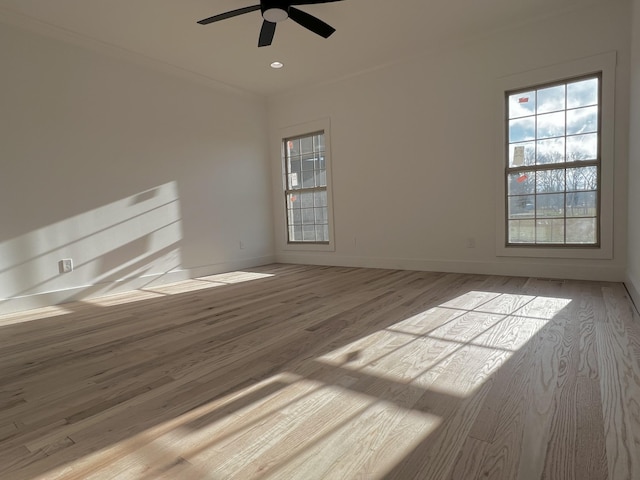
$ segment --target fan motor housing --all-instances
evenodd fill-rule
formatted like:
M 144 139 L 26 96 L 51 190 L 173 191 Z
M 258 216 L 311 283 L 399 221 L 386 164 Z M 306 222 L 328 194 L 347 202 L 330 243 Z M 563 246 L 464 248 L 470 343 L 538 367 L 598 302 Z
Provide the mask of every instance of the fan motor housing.
M 288 1 L 284 0 L 262 0 L 261 3 L 261 12 L 264 20 L 274 23 L 285 20 L 289 17 L 289 5 Z

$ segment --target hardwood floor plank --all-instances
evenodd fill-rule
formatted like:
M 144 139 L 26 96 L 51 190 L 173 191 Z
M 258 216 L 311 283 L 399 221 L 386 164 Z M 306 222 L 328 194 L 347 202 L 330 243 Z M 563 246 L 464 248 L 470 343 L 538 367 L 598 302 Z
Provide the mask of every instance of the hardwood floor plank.
M 576 420 L 575 470 L 575 479 L 594 480 L 607 478 L 608 464 L 604 432 L 604 427 L 601 397 L 600 384 L 598 380 L 583 377 L 579 377 L 577 385 L 576 404 L 577 415 Z
M 640 405 L 640 368 L 633 353 L 634 348 L 626 332 L 633 317 L 629 304 L 619 305 L 614 291 L 610 288 L 603 287 L 603 305 L 597 313 L 596 330 L 597 346 L 600 353 L 598 366 L 602 398 L 609 477 L 613 479 L 622 478 L 640 478 Z
M 476 465 L 477 471 L 464 473 L 470 478 L 512 479 L 517 478 L 526 423 L 527 410 L 531 403 L 530 398 L 534 353 L 539 344 L 533 337 L 527 345 L 510 357 L 495 377 L 493 384 L 474 422 L 466 442 L 473 446 L 479 445 L 483 452 L 481 459 L 473 458 L 479 454 L 466 443 L 458 460 L 463 465 Z M 453 478 L 468 478 L 451 476 Z
M 577 437 L 579 433 L 577 429 L 577 420 L 580 414 L 576 409 L 578 405 L 577 391 L 578 375 L 580 359 L 580 328 L 578 321 L 588 321 L 581 313 L 574 299 L 568 308 L 572 308 L 571 314 L 565 316 L 564 334 L 559 352 L 557 380 L 553 401 L 554 405 L 550 425 L 544 469 L 543 478 L 562 478 L 568 480 L 581 480 L 576 474 Z
M 474 480 L 480 478 L 492 478 L 486 468 L 487 461 L 486 456 L 486 451 L 489 445 L 487 442 L 468 436 L 459 453 L 450 476 L 447 478 L 450 480 L 459 480 L 457 479 Z M 479 411 L 479 416 L 482 414 Z
M 560 362 L 563 337 L 565 333 L 565 322 L 559 314 L 565 305 L 563 301 L 548 297 L 539 297 L 517 313 L 540 318 L 549 319 L 547 326 L 541 332 L 542 340 L 534 354 L 534 364 L 531 369 L 532 380 L 528 394 L 529 400 L 526 412 L 521 451 L 516 478 L 524 480 L 541 479 L 545 466 L 546 448 L 550 435 L 551 424 L 556 407 L 554 402 L 560 369 Z

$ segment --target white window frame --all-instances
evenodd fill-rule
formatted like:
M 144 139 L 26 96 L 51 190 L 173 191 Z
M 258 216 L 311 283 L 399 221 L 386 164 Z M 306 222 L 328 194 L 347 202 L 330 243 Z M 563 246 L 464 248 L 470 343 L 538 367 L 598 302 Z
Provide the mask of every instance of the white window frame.
M 279 129 L 279 144 L 281 188 L 281 192 L 279 193 L 283 223 L 281 249 L 291 251 L 335 251 L 334 232 L 332 179 L 330 122 L 329 118 L 325 118 Z M 287 188 L 284 143 L 286 139 L 308 135 L 319 132 L 324 132 L 325 152 L 327 205 L 327 209 L 328 229 L 329 239 L 327 243 L 300 242 L 292 243 L 288 243 L 288 227 L 285 194 Z
M 613 255 L 614 145 L 616 52 L 607 53 L 517 74 L 499 79 L 499 119 L 497 124 L 500 129 L 497 167 L 496 230 L 496 254 L 500 256 L 557 258 L 612 259 Z M 506 125 L 507 111 L 506 92 L 557 82 L 602 72 L 601 97 L 601 119 L 600 142 L 601 163 L 600 176 L 600 243 L 599 247 L 578 247 L 546 245 L 528 246 L 506 245 L 506 195 L 505 169 L 508 156 L 507 148 L 508 142 Z

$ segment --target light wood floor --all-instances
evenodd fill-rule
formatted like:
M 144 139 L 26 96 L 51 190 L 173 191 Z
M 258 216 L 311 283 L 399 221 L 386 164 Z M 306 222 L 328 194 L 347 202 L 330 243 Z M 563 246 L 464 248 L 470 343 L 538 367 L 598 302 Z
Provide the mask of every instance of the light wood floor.
M 4 480 L 45 478 L 84 479 L 392 479 L 448 480 L 496 479 L 605 480 L 640 480 L 640 328 L 623 285 L 619 284 L 369 269 L 274 265 L 74 304 L 0 317 L 0 477 Z

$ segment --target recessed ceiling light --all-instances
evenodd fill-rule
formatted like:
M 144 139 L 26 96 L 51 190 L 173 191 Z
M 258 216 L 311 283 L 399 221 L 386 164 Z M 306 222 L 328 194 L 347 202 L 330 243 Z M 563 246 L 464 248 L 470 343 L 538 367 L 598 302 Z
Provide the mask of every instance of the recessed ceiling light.
M 270 66 L 275 69 L 279 69 L 283 67 L 284 66 L 283 63 L 282 63 L 278 61 L 275 61 L 271 63 Z

